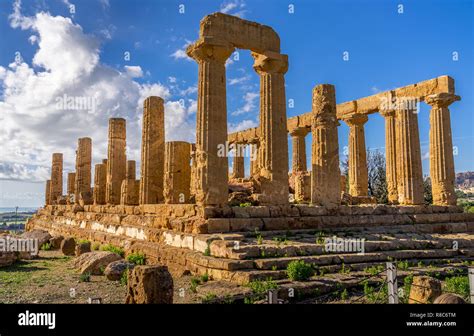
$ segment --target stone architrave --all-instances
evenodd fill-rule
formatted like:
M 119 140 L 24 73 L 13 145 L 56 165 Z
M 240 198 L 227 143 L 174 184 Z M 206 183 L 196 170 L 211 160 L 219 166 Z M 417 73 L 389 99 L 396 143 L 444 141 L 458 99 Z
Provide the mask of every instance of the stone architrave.
M 425 98 L 425 102 L 431 106 L 430 117 L 430 145 L 430 174 L 432 186 L 433 203 L 436 205 L 457 205 L 457 199 L 454 186 L 455 180 L 455 175 L 452 136 L 449 105 L 456 101 L 460 100 L 459 96 L 447 93 L 430 95 Z
M 122 182 L 126 176 L 126 121 L 122 118 L 111 118 L 109 121 L 108 148 L 107 174 L 106 195 L 106 203 L 112 205 L 120 204 Z
M 341 200 L 338 134 L 338 128 L 339 124 L 336 114 L 336 108 L 335 89 L 333 85 L 327 84 L 323 84 L 315 87 L 312 94 L 312 158 L 311 189 L 311 203 L 317 205 L 323 205 L 331 208 L 340 205 Z
M 165 139 L 164 112 L 164 100 L 156 96 L 151 96 L 144 100 L 141 158 L 141 172 L 139 198 L 139 204 L 155 204 L 163 202 L 163 181 L 164 167 L 165 151 L 164 147 Z

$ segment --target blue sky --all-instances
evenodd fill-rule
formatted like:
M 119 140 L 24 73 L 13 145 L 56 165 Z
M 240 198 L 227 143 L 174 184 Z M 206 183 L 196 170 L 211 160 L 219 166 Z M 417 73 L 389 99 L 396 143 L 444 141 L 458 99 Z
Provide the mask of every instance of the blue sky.
M 149 94 L 163 95 L 167 101 L 167 140 L 192 140 L 194 136 L 197 64 L 183 56 L 184 46 L 198 38 L 199 21 L 210 12 L 222 11 L 273 27 L 280 36 L 282 52 L 289 55 L 289 70 L 286 76 L 287 99 L 294 99 L 295 107 L 287 110 L 288 117 L 301 114 L 311 110 L 311 90 L 317 84 L 330 83 L 335 85 L 338 103 L 447 74 L 455 79 L 457 94 L 463 98 L 451 106 L 456 171 L 474 170 L 473 60 L 473 1 L 374 1 L 273 1 L 249 0 L 245 1 L 85 0 L 0 0 L 0 113 L 2 150 L 0 154 L 0 206 L 37 206 L 43 203 L 43 182 L 49 174 L 50 156 L 53 151 L 65 152 L 65 172 L 73 170 L 76 139 L 81 136 L 92 136 L 94 149 L 93 158 L 95 164 L 105 155 L 107 118 L 114 116 L 125 116 L 128 122 L 128 157 L 139 161 L 140 123 L 140 99 Z M 252 67 L 253 60 L 248 51 L 239 50 L 239 58 L 227 66 L 227 93 L 229 130 L 258 125 L 258 78 Z M 51 104 L 58 95 L 86 95 L 98 91 L 98 111 L 51 111 Z M 366 144 L 368 148 L 384 150 L 384 124 L 382 116 L 371 115 L 366 126 Z M 429 108 L 422 103 L 419 121 L 424 173 L 428 175 Z M 347 143 L 348 128 L 342 122 L 338 134 L 342 153 Z M 12 67 L 17 51 L 22 58 Z M 342 60 L 344 51 L 349 52 L 349 61 Z M 459 53 L 458 61 L 453 60 L 453 51 Z M 289 13 L 289 4 L 294 5 L 294 13 Z M 308 135 L 307 144 L 309 154 L 311 139 Z M 70 5 L 75 5 L 75 13 L 71 14 Z M 130 54 L 130 60 L 124 59 L 125 52 Z M 180 13 L 180 5 L 184 5 L 184 13 Z M 14 4 L 22 7 L 15 12 Z

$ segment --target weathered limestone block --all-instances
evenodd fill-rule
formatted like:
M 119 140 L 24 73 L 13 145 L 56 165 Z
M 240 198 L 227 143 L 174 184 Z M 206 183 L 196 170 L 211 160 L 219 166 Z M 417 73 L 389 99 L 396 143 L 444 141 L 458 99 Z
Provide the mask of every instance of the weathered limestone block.
M 94 204 L 97 205 L 106 204 L 106 194 L 107 172 L 107 163 L 102 163 L 100 164 L 96 164 L 95 167 L 94 181 L 93 198 Z
M 210 39 L 200 40 L 187 48 L 187 54 L 197 61 L 199 67 L 198 84 L 198 104 L 196 134 L 196 178 L 196 203 L 203 205 L 223 205 L 227 203 L 228 192 L 227 188 L 228 180 L 228 157 L 224 147 L 227 140 L 227 119 L 225 62 L 235 49 L 230 43 L 226 43 L 214 41 Z
M 120 204 L 121 190 L 121 186 L 122 182 L 125 178 L 126 174 L 126 123 L 125 119 L 119 118 L 109 118 L 108 150 L 107 173 L 106 196 L 106 203 L 112 205 Z
M 50 187 L 50 202 L 56 205 L 58 197 L 62 196 L 63 186 L 63 153 L 53 153 L 52 158 L 51 178 Z
M 368 196 L 368 173 L 366 153 L 365 139 L 364 124 L 368 121 L 368 117 L 364 115 L 355 114 L 347 116 L 344 120 L 349 126 L 349 161 L 348 159 L 349 167 L 348 171 L 349 175 L 349 193 L 353 196 Z
M 59 249 L 61 247 L 61 243 L 64 239 L 65 238 L 61 235 L 57 235 L 59 236 L 54 236 L 48 240 L 51 245 L 52 249 Z
M 430 119 L 430 174 L 432 185 L 433 203 L 440 205 L 455 205 L 457 201 L 454 188 L 455 173 L 454 164 L 452 136 L 449 105 L 454 102 L 460 100 L 459 96 L 447 93 L 430 95 L 425 98 L 425 102 L 431 106 Z
M 141 158 L 141 173 L 139 199 L 139 204 L 154 204 L 163 202 L 163 181 L 165 154 L 165 150 L 164 145 L 165 141 L 164 110 L 164 102 L 161 97 L 151 96 L 144 100 L 142 137 Z
M 91 252 L 91 243 L 89 242 L 84 242 L 77 244 L 75 247 L 75 255 L 78 256 L 79 256 L 85 253 Z
M 254 68 L 260 77 L 260 169 L 259 177 L 261 197 L 259 197 L 259 201 L 262 205 L 267 204 L 287 204 L 289 200 L 288 161 L 287 121 L 286 112 L 285 84 L 284 75 L 288 69 L 288 56 L 270 51 L 266 51 L 262 53 L 251 52 L 255 60 Z
M 93 251 L 84 253 L 74 260 L 74 267 L 80 270 L 81 274 L 101 275 L 104 269 L 111 263 L 118 260 L 123 260 L 118 254 L 112 252 L 104 251 Z
M 121 200 L 120 204 L 123 205 L 138 205 L 139 203 L 139 196 L 140 180 L 130 179 L 126 179 L 122 181 L 121 190 Z
M 461 296 L 454 294 L 448 293 L 444 293 L 446 294 L 442 294 L 435 299 L 433 303 L 436 304 L 466 304 L 466 302 Z
M 76 153 L 76 167 L 75 190 L 75 198 L 76 204 L 79 204 L 80 193 L 87 193 L 91 192 L 91 172 L 92 150 L 92 139 L 87 137 L 78 139 L 78 147 Z
M 128 270 L 132 270 L 135 266 L 135 264 L 128 262 L 124 260 L 119 260 L 112 262 L 105 268 L 104 273 L 108 280 L 114 281 L 118 281 L 121 279 L 124 272 L 128 272 Z
M 152 266 L 137 266 L 132 270 L 128 272 L 127 291 L 126 304 L 173 304 L 173 279 L 166 266 L 160 266 L 154 265 Z
M 340 205 L 340 179 L 338 133 L 337 128 L 339 124 L 336 115 L 335 89 L 333 85 L 326 84 L 316 86 L 313 90 L 313 94 L 312 111 L 313 115 L 312 126 L 312 163 L 311 186 L 311 203 L 328 207 L 332 207 Z
M 60 248 L 61 248 L 61 252 L 65 255 L 66 255 L 70 256 L 75 255 L 75 251 L 76 243 L 74 239 L 75 238 L 69 237 L 62 240 Z
M 396 111 L 396 134 L 397 176 L 397 182 L 398 200 L 400 204 L 407 205 L 415 205 L 424 203 L 424 194 L 420 145 L 417 113 L 412 106 L 415 103 L 407 103 L 407 105 Z
M 424 304 L 429 303 L 433 303 L 436 298 L 442 294 L 441 285 L 440 281 L 434 278 L 426 276 L 414 276 L 410 291 L 409 299 L 409 303 L 412 304 L 422 303 Z
M 166 203 L 188 203 L 190 195 L 190 181 L 191 177 L 190 152 L 191 147 L 188 142 L 176 141 L 171 142 L 166 142 L 165 147 L 165 163 L 164 186 L 164 195 Z

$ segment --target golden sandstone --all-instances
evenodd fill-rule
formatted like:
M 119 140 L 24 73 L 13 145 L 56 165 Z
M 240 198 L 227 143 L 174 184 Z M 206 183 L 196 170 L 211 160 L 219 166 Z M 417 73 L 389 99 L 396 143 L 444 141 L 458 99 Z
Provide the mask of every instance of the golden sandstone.
M 95 165 L 94 185 L 91 189 L 91 138 L 79 138 L 75 175 L 68 174 L 68 195 L 75 194 L 76 206 L 59 204 L 58 199 L 62 194 L 62 153 L 53 154 L 51 177 L 46 184 L 45 206 L 28 223 L 27 229 L 40 228 L 120 245 L 127 241 L 133 242 L 135 250 L 146 251 L 165 263 L 176 257 L 168 250 L 156 251 L 141 242 L 153 242 L 203 252 L 208 246 L 201 234 L 266 230 L 321 229 L 339 227 L 366 227 L 410 224 L 412 231 L 433 232 L 439 230 L 474 231 L 474 219 L 455 206 L 454 179 L 454 165 L 449 105 L 460 99 L 454 92 L 454 79 L 444 76 L 336 105 L 336 88 L 329 84 L 317 84 L 312 91 L 312 111 L 290 118 L 286 117 L 285 74 L 288 69 L 288 56 L 280 52 L 280 39 L 272 28 L 220 13 L 205 16 L 201 22 L 198 40 L 188 47 L 187 54 L 198 63 L 198 101 L 195 144 L 179 141 L 165 142 L 164 101 L 159 97 L 149 97 L 144 100 L 140 176 L 136 178 L 135 161 L 126 161 L 126 120 L 119 118 L 110 118 L 107 160 Z M 260 123 L 258 127 L 227 134 L 226 61 L 237 47 L 250 50 L 255 61 L 254 68 L 260 78 Z M 364 127 L 372 113 L 380 113 L 385 119 L 386 174 L 389 205 L 374 204 L 368 193 L 368 174 Z M 422 168 L 416 105 L 422 101 L 430 105 L 430 170 L 434 205 L 424 205 Z M 349 177 L 341 179 L 338 128 L 342 119 L 349 127 Z M 305 138 L 311 132 L 312 136 L 310 166 L 308 171 Z M 230 192 L 245 203 L 243 207 L 232 207 L 228 205 Z M 292 142 L 292 172 L 288 166 L 288 134 Z M 246 177 L 244 153 L 249 153 L 250 176 Z M 343 205 L 340 200 L 349 196 L 355 204 L 369 203 L 362 205 Z M 221 148 L 230 147 L 243 149 L 222 155 Z M 290 204 L 290 185 L 294 190 L 295 204 Z M 228 159 L 233 154 L 233 169 L 230 175 Z M 217 276 L 224 278 L 235 275 L 220 272 Z M 194 273 L 209 269 L 196 266 Z

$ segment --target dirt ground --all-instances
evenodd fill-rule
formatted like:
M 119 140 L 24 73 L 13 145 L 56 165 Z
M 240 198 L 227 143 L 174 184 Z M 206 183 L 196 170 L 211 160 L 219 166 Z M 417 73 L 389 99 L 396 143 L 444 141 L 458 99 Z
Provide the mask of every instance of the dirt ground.
M 78 271 L 71 266 L 74 257 L 64 256 L 60 251 L 40 251 L 38 258 L 30 260 L 22 260 L 8 267 L 0 268 L 0 303 L 87 303 L 89 298 L 101 298 L 102 303 L 124 303 L 126 295 L 126 285 L 116 281 L 108 281 L 105 276 L 90 276 L 90 282 L 82 282 Z M 201 303 L 218 296 L 223 296 L 228 294 L 245 292 L 247 289 L 228 283 L 217 281 L 206 281 L 206 279 L 185 276 L 174 280 L 174 303 Z

